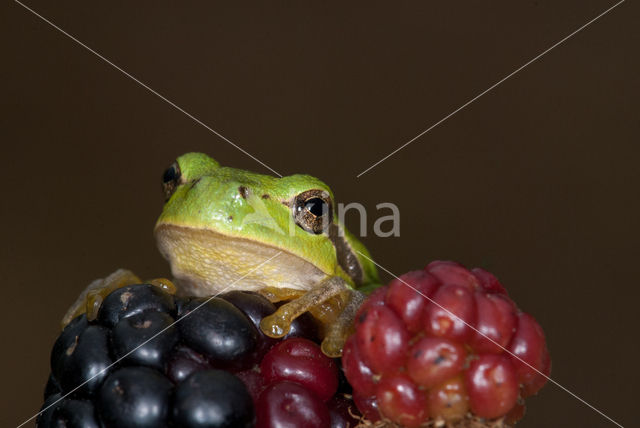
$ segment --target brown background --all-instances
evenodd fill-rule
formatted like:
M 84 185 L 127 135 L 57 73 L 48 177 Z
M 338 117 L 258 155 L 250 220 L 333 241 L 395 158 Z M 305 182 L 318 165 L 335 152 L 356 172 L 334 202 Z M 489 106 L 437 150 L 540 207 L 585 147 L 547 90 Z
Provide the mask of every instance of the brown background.
M 364 238 L 377 261 L 398 275 L 436 258 L 453 259 L 496 272 L 520 306 L 536 316 L 546 330 L 553 361 L 553 378 L 624 425 L 637 421 L 639 243 L 638 158 L 639 117 L 638 4 L 629 1 L 359 179 L 361 171 L 613 4 L 609 1 L 512 1 L 434 2 L 301 5 L 270 5 L 143 2 L 49 2 L 30 0 L 29 5 L 281 173 L 307 172 L 327 180 L 341 202 L 361 201 L 376 219 L 375 203 L 391 201 L 402 209 L 400 238 Z M 15 426 L 38 410 L 60 317 L 85 284 L 120 267 L 129 267 L 144 277 L 167 275 L 167 267 L 155 248 L 151 231 L 162 202 L 159 187 L 160 172 L 181 152 L 205 151 L 226 165 L 266 172 L 260 165 L 144 89 L 19 6 L 12 2 L 2 6 L 2 159 L 2 328 L 0 426 Z M 551 384 L 528 403 L 528 415 L 520 426 L 614 426 L 559 388 Z

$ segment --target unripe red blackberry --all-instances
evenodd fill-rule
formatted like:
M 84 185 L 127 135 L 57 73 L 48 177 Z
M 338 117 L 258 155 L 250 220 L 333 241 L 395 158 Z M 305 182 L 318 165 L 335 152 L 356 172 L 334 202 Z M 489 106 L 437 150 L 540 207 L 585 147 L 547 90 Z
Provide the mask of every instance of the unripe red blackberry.
M 459 263 L 437 261 L 429 264 L 424 270 L 409 272 L 374 292 L 362 305 L 356 318 L 356 330 L 345 346 L 342 362 L 347 378 L 353 387 L 354 400 L 366 418 L 372 421 L 385 419 L 400 426 L 412 427 L 439 421 L 467 426 L 470 417 L 476 422 L 499 420 L 512 423 L 524 414 L 524 408 L 521 399 L 537 392 L 544 384 L 550 371 L 550 360 L 542 330 L 533 317 L 520 311 L 506 293 L 505 289 L 495 276 L 479 268 L 468 270 Z

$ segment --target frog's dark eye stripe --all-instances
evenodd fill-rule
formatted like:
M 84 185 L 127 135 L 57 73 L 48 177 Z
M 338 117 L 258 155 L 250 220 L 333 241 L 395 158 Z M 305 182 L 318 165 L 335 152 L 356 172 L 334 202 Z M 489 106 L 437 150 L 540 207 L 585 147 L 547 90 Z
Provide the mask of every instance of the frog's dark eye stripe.
M 337 224 L 333 224 L 329 227 L 328 234 L 329 238 L 336 249 L 336 255 L 338 263 L 354 282 L 357 286 L 363 283 L 364 274 L 362 266 L 355 253 L 345 238 L 343 229 L 342 231 Z
M 312 189 L 299 194 L 295 197 L 291 207 L 294 218 L 298 226 L 307 231 L 315 234 L 319 234 L 326 230 L 333 220 L 332 203 L 329 194 L 324 190 Z
M 178 164 L 175 161 L 170 167 L 165 170 L 162 177 L 162 187 L 164 195 L 166 201 L 171 197 L 178 185 L 181 181 L 181 172 Z

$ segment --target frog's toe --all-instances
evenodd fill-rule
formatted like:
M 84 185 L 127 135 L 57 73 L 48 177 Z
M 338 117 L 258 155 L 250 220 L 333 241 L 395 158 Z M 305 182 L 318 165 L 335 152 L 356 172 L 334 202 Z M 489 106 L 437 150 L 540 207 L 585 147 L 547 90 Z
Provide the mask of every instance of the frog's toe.
M 87 286 L 68 310 L 62 320 L 62 326 L 63 328 L 73 319 L 77 316 L 86 313 L 88 321 L 96 319 L 102 302 L 106 296 L 116 289 L 141 282 L 140 278 L 128 270 L 123 269 L 119 269 L 104 279 L 98 279 L 92 282 Z M 175 286 L 170 280 L 163 278 L 150 280 L 149 283 L 162 289 L 171 294 L 175 294 L 176 290 Z
M 287 314 L 278 313 L 278 311 L 275 313 L 265 317 L 261 320 L 260 325 L 261 330 L 268 336 L 274 338 L 280 338 L 286 335 L 290 331 L 291 325 L 293 318 Z
M 356 313 L 358 309 L 366 297 L 363 293 L 355 290 L 350 290 L 348 300 L 346 305 L 336 320 L 330 324 L 328 326 L 324 340 L 322 341 L 321 348 L 324 354 L 333 358 L 341 357 L 343 346 L 347 339 L 352 333 L 354 328 L 353 323 Z
M 103 279 L 97 279 L 90 283 L 81 293 L 76 300 L 67 311 L 62 320 L 63 329 L 72 319 L 81 314 L 86 313 L 89 320 L 95 319 L 103 299 L 107 295 L 112 291 L 121 287 L 132 284 L 139 283 L 140 279 L 129 270 L 119 269 Z
M 324 354 L 331 358 L 337 358 L 341 357 L 343 347 L 348 335 L 345 335 L 345 337 L 327 337 L 322 341 L 321 345 L 321 349 Z

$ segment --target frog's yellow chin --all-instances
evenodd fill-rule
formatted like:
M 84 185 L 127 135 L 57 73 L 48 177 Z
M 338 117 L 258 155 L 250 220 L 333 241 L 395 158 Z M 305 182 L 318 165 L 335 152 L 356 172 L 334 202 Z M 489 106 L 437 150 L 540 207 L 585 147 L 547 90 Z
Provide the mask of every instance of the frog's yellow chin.
M 213 231 L 166 224 L 161 224 L 156 227 L 155 234 L 160 251 L 170 263 L 173 275 L 180 285 L 181 293 L 194 296 L 207 296 L 225 291 L 238 290 L 255 291 L 267 286 L 309 290 L 328 275 L 311 263 L 295 255 L 280 249 L 241 238 L 230 237 Z

